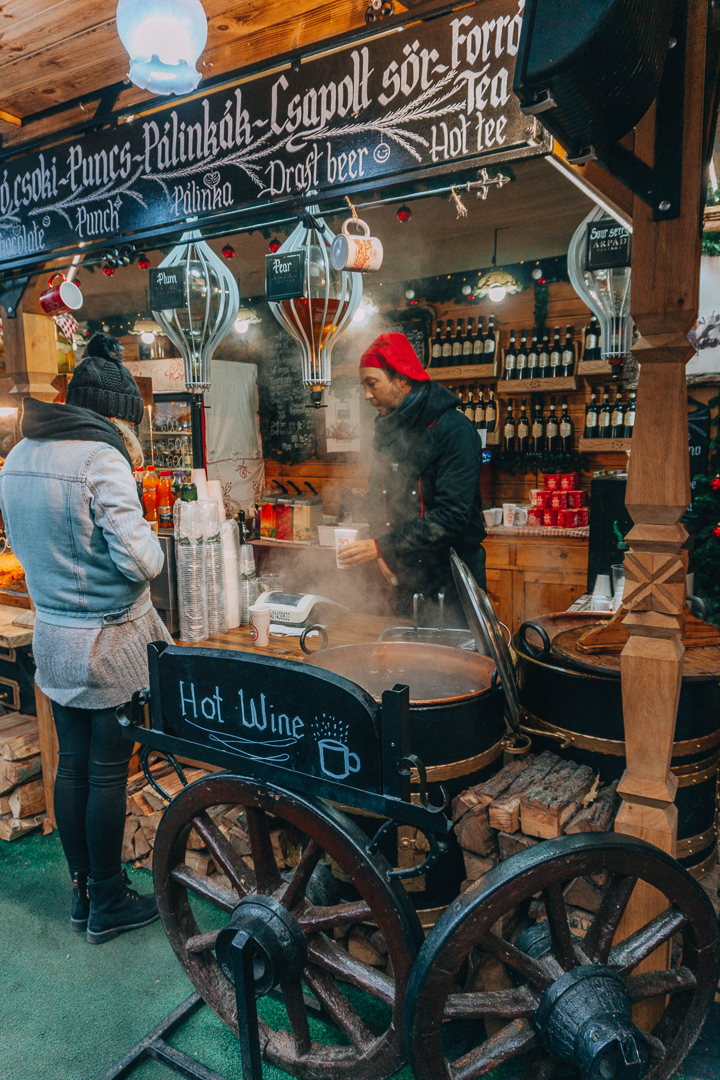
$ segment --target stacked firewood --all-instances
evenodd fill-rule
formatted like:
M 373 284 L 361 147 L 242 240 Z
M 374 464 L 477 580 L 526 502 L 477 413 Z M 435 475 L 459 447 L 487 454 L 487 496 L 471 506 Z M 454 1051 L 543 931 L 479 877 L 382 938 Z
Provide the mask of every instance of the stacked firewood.
M 50 831 L 45 814 L 46 807 L 43 782 L 37 718 L 16 712 L 0 716 L 0 840 L 11 841 L 42 826 L 46 831 Z
M 461 793 L 452 803 L 454 830 L 463 851 L 467 879 L 461 886 L 461 891 L 478 886 L 487 872 L 501 861 L 544 840 L 575 833 L 611 831 L 620 803 L 616 782 L 601 786 L 598 778 L 591 768 L 561 759 L 549 751 L 517 758 L 489 779 Z M 572 928 L 583 934 L 599 904 L 602 881 L 579 878 L 566 889 L 565 899 Z M 530 917 L 538 921 L 546 918 L 542 901 L 531 904 Z

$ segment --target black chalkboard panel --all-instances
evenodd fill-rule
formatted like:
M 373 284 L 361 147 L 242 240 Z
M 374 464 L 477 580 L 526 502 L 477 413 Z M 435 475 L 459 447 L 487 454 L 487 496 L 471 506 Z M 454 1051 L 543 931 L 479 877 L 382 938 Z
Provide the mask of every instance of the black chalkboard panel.
M 629 231 L 612 219 L 608 218 L 587 224 L 586 270 L 618 268 L 629 266 L 631 261 L 631 237 Z
M 275 766 L 324 781 L 382 794 L 379 707 L 365 691 L 342 677 L 292 661 L 229 651 L 168 645 L 160 654 L 151 649 L 153 726 L 198 746 L 200 758 L 202 746 L 236 756 L 239 770 L 258 765 Z
M 149 274 L 149 288 L 150 308 L 154 311 L 160 311 L 174 309 L 183 305 L 185 301 L 185 266 L 150 269 Z
M 266 255 L 266 295 L 268 301 L 279 301 L 298 298 L 304 296 L 305 254 L 305 250 L 280 254 L 274 254 Z
M 316 410 L 310 407 L 309 394 L 302 382 L 301 363 L 301 347 L 276 322 L 267 306 L 263 318 L 263 331 L 261 347 L 257 357 L 260 404 L 260 428 L 263 446 L 263 456 L 286 463 L 300 462 L 316 455 L 317 439 Z

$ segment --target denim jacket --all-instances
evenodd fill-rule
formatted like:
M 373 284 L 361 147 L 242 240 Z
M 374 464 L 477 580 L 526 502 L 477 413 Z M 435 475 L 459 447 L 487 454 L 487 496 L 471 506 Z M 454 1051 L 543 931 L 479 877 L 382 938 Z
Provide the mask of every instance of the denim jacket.
M 0 505 L 10 546 L 25 570 L 28 590 L 41 620 L 63 626 L 100 627 L 135 620 L 151 608 L 149 582 L 161 571 L 164 559 L 159 540 L 143 517 L 131 468 L 119 451 L 103 442 L 73 440 L 51 441 L 25 438 L 11 450 L 0 473 Z

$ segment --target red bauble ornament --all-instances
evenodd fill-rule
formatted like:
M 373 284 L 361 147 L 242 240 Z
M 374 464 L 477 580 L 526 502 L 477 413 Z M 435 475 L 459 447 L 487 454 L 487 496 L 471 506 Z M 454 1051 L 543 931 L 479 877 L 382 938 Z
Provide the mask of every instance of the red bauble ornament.
M 274 254 L 278 251 L 281 245 L 280 241 L 274 236 L 269 242 L 268 246 L 270 253 Z
M 139 268 L 144 269 L 148 269 L 150 266 L 150 261 L 146 254 L 141 254 L 138 258 L 138 264 Z
M 229 259 L 233 258 L 235 255 L 235 250 L 229 243 L 223 247 L 221 252 L 224 258 Z
M 720 490 L 720 474 L 712 480 L 710 484 L 712 491 L 716 491 Z
M 720 523 L 713 529 L 712 533 L 713 537 L 717 540 L 720 540 Z
M 112 266 L 107 265 L 103 267 L 103 272 L 106 276 L 110 277 L 114 276 L 115 270 Z
M 397 218 L 401 223 L 405 223 L 409 221 L 412 217 L 412 213 L 409 207 L 405 203 L 397 210 Z
M 545 277 L 541 277 L 537 279 L 537 284 L 540 285 L 544 285 L 547 283 Z

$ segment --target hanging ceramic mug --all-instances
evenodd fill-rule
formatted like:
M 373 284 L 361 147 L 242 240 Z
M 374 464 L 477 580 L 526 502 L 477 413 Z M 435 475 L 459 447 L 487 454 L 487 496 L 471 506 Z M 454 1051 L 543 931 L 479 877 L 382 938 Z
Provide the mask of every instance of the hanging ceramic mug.
M 50 316 L 80 309 L 83 303 L 83 297 L 80 288 L 73 282 L 66 279 L 65 274 L 55 273 L 49 277 L 49 288 L 39 297 L 39 303 L 44 313 Z M 54 284 L 59 277 L 59 283 Z
M 331 263 L 336 271 L 346 270 L 363 273 L 379 270 L 383 260 L 383 246 L 379 239 L 370 235 L 370 229 L 366 222 L 360 219 L 350 218 L 343 223 L 341 233 L 335 237 L 331 249 Z M 347 229 L 353 224 L 361 229 L 363 235 L 359 236 L 350 234 Z

